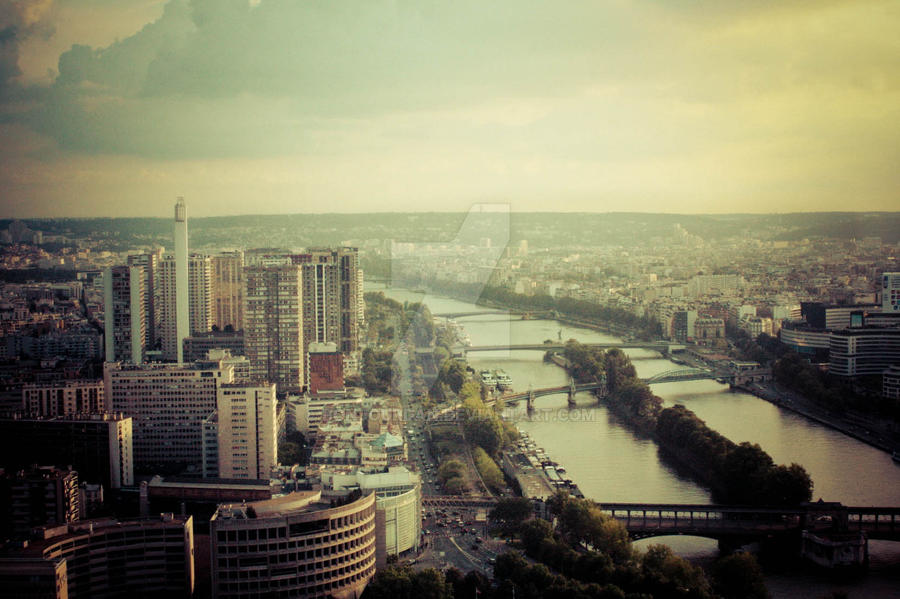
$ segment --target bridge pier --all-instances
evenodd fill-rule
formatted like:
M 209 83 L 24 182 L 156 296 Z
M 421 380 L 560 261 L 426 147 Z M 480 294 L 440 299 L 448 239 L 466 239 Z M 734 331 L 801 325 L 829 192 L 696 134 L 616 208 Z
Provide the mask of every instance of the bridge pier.
M 568 392 L 568 398 L 567 403 L 569 408 L 572 408 L 576 407 L 575 397 L 576 391 L 576 386 L 573 378 L 570 378 L 570 384 Z
M 532 414 L 534 410 L 534 404 L 535 394 L 533 389 L 529 389 L 528 395 L 526 401 L 527 413 Z

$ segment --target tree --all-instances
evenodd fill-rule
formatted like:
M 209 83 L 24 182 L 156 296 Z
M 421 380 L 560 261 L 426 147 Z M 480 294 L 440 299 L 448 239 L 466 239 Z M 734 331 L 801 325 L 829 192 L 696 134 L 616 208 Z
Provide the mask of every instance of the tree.
M 517 530 L 522 523 L 531 518 L 534 514 L 534 507 L 530 499 L 522 497 L 501 498 L 489 514 L 489 519 L 500 527 L 502 534 L 511 534 Z
M 684 559 L 674 554 L 669 547 L 662 545 L 651 545 L 641 561 L 642 587 L 654 597 L 690 597 L 700 599 L 713 598 L 709 583 L 701 569 L 692 565 Z
M 768 599 L 770 595 L 765 586 L 762 570 L 753 554 L 741 552 L 729 555 L 716 561 L 712 568 L 713 588 L 724 599 Z
M 454 477 L 447 480 L 444 484 L 444 491 L 449 494 L 454 495 L 461 494 L 468 490 L 468 486 L 462 477 Z

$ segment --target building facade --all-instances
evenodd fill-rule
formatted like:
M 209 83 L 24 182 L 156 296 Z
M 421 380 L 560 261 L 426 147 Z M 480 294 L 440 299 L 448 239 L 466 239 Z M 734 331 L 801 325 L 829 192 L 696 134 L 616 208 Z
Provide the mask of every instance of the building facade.
M 9 559 L 43 560 L 51 564 L 65 563 L 63 588 L 67 595 L 57 589 L 56 599 L 100 599 L 126 597 L 170 597 L 187 598 L 193 595 L 195 583 L 193 527 L 192 518 L 164 514 L 157 519 L 118 522 L 113 519 L 89 520 L 41 530 L 41 536 L 31 541 L 28 546 L 4 556 Z M 16 576 L 15 571 L 0 559 L 0 588 L 5 588 L 6 578 Z
M 43 384 L 37 383 L 29 383 L 24 385 L 22 390 L 23 412 L 31 417 L 66 416 L 77 414 L 95 414 L 107 411 L 104 399 L 104 388 L 102 380 L 93 380 L 75 379 Z
M 213 324 L 222 332 L 228 327 L 235 331 L 243 330 L 243 252 L 237 251 L 212 256 L 211 261 L 212 272 L 213 312 Z
M 79 520 L 81 514 L 79 484 L 77 471 L 44 466 L 46 467 L 34 467 L 15 473 L 7 482 L 10 487 L 10 506 L 9 513 L 0 515 L 0 522 L 8 516 L 12 535 L 27 539 L 33 527 L 56 526 Z
M 156 251 L 128 256 L 128 266 L 142 268 L 144 295 L 144 305 L 146 340 L 146 348 L 151 349 L 157 348 L 160 336 L 159 325 L 159 301 L 158 297 L 159 291 L 160 263 L 163 254 L 161 248 Z
M 308 390 L 311 395 L 318 395 L 322 393 L 344 392 L 343 357 L 334 343 L 313 343 L 308 346 L 308 358 L 309 386 Z
M 296 492 L 283 497 L 239 505 L 222 505 L 211 520 L 210 529 L 212 579 L 212 597 L 222 599 L 255 596 L 293 596 L 347 599 L 359 597 L 374 574 L 376 558 L 375 521 L 375 493 L 350 495 L 342 506 L 322 500 L 321 491 Z
M 144 276 L 142 267 L 116 266 L 104 270 L 104 312 L 105 356 L 107 361 L 126 361 L 141 364 L 146 345 L 146 326 Z
M 833 331 L 830 336 L 829 357 L 829 372 L 837 376 L 851 378 L 861 376 L 880 375 L 893 364 L 900 364 L 900 328 L 872 328 L 866 327 Z
M 262 384 L 255 386 L 239 384 L 224 384 L 217 388 L 217 420 L 218 476 L 222 478 L 239 479 L 265 479 L 270 477 L 277 462 L 278 451 L 276 417 L 276 388 L 274 384 Z
M 102 484 L 106 489 L 126 487 L 134 484 L 132 418 L 115 413 L 46 418 L 10 418 L 0 419 L 0 456 L 4 456 L 6 466 L 12 468 L 22 468 L 34 463 L 58 465 L 70 465 L 77 471 L 82 481 Z
M 298 392 L 305 386 L 305 347 L 303 342 L 302 285 L 300 266 L 284 265 L 269 267 L 249 267 L 245 269 L 244 324 L 245 355 L 250 359 L 252 378 L 276 383 L 279 391 Z
M 882 287 L 881 291 L 882 303 L 882 312 L 900 312 L 900 272 L 885 272 L 882 276 Z
M 154 364 L 138 367 L 115 363 L 105 363 L 104 368 L 105 396 L 113 410 L 128 414 L 134 421 L 134 461 L 136 469 L 168 472 L 186 470 L 200 471 L 203 461 L 203 422 L 216 410 L 217 390 L 221 385 L 233 382 L 233 367 L 219 362 L 196 362 L 188 365 L 168 364 Z
M 412 551 L 418 551 L 422 532 L 422 506 L 421 483 L 419 477 L 402 466 L 394 466 L 383 472 L 358 472 L 343 474 L 323 472 L 323 483 L 332 491 L 339 494 L 359 490 L 364 494 L 376 492 L 376 555 L 378 568 L 386 566 L 388 557 L 400 555 Z

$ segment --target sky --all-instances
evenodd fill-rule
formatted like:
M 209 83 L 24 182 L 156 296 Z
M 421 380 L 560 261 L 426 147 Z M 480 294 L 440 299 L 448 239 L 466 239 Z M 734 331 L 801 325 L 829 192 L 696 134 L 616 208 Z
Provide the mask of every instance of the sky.
M 185 196 L 191 216 L 378 211 L 464 211 L 477 202 L 506 203 L 515 211 L 626 211 L 692 213 L 832 211 L 897 211 L 900 203 L 900 4 L 894 0 L 553 0 L 379 0 L 318 2 L 295 0 L 0 0 L 0 217 L 169 216 L 176 196 Z

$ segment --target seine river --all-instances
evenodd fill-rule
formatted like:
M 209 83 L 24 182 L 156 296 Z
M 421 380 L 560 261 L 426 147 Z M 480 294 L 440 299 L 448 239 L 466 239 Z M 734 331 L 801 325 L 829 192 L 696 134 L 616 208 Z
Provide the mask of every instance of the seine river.
M 900 467 L 884 452 L 743 392 L 732 392 L 727 386 L 709 380 L 654 385 L 652 390 L 668 404 L 684 404 L 716 430 L 737 443 L 744 441 L 758 443 L 778 463 L 803 465 L 814 481 L 813 498 L 859 506 L 900 506 Z M 562 465 L 587 497 L 600 502 L 639 502 L 712 503 L 709 491 L 678 472 L 677 466 L 663 458 L 652 440 L 640 437 L 586 393 L 576 396 L 578 407 L 569 410 L 565 395 L 538 398 L 534 415 L 527 416 L 524 404 L 506 411 L 510 418 L 557 462 Z M 766 580 L 773 597 L 819 597 L 838 588 L 848 591 L 851 597 L 900 597 L 900 543 L 871 541 L 870 546 L 871 569 L 863 580 L 841 586 L 806 573 L 768 574 Z M 458 318 L 474 345 L 532 344 L 573 338 L 583 342 L 607 342 L 620 340 L 597 331 L 546 320 L 523 320 L 502 313 Z M 502 368 L 510 375 L 516 391 L 567 384 L 568 378 L 563 368 L 542 362 L 542 351 L 471 352 L 467 357 L 474 370 Z M 698 537 L 660 537 L 636 543 L 637 547 L 663 542 L 685 557 L 708 560 L 717 554 L 716 542 Z M 640 376 L 646 377 L 680 367 L 652 351 L 627 350 Z M 471 303 L 430 295 L 424 298 L 432 313 L 475 312 L 484 309 Z M 399 301 L 422 301 L 423 295 L 403 289 L 387 289 L 385 294 Z M 367 284 L 367 291 L 381 288 Z

